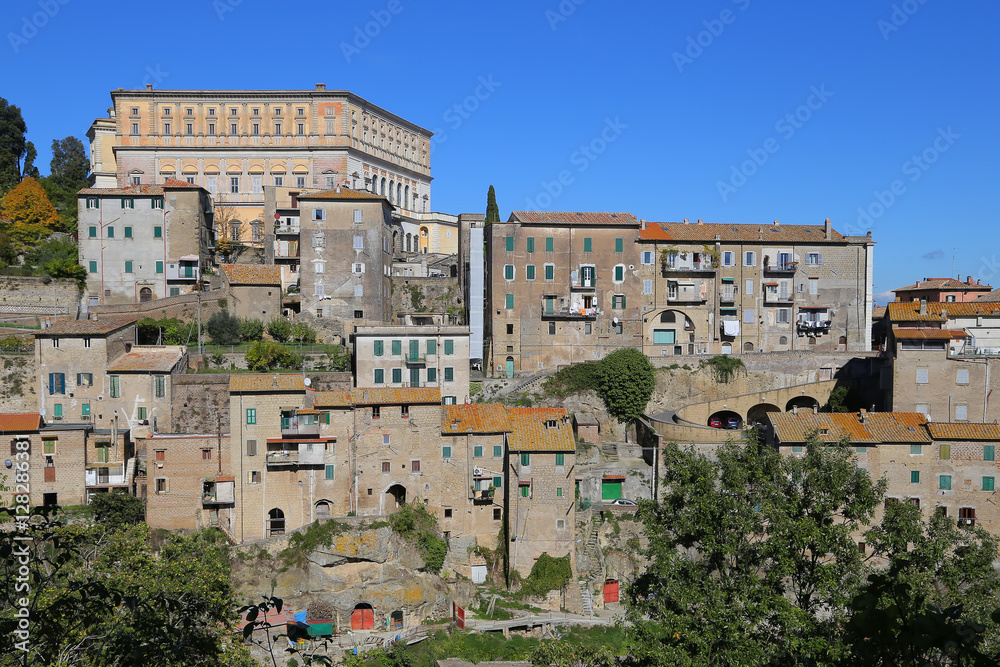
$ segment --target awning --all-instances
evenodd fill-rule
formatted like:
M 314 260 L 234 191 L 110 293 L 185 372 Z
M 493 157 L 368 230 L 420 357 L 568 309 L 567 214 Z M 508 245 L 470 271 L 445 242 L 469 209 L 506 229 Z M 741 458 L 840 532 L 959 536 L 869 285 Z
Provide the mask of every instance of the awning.
M 603 477 L 604 480 L 615 481 L 622 481 L 626 479 L 626 475 L 613 475 L 605 474 Z
M 735 282 L 735 279 L 730 277 L 725 277 L 721 279 L 723 281 L 721 282 L 726 282 L 731 283 Z
M 800 306 L 800 310 L 829 310 L 829 306 Z

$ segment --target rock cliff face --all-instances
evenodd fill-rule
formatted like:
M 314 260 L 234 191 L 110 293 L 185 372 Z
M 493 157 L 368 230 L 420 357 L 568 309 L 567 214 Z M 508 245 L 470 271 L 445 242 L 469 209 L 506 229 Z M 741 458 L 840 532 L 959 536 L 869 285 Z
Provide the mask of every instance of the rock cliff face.
M 374 613 L 374 630 L 387 629 L 391 612 L 402 611 L 405 628 L 415 625 L 427 618 L 439 618 L 450 615 L 451 596 L 442 577 L 421 571 L 424 564 L 416 549 L 396 535 L 388 526 L 376 528 L 349 528 L 333 536 L 330 544 L 320 546 L 307 553 L 302 564 L 288 567 L 282 556 L 266 557 L 263 552 L 272 551 L 287 537 L 274 544 L 260 544 L 240 549 L 251 554 L 233 566 L 240 599 L 255 599 L 264 594 L 270 595 L 273 581 L 275 595 L 296 610 L 308 609 L 310 618 L 331 618 L 342 631 L 351 630 L 351 613 L 360 605 L 370 605 Z

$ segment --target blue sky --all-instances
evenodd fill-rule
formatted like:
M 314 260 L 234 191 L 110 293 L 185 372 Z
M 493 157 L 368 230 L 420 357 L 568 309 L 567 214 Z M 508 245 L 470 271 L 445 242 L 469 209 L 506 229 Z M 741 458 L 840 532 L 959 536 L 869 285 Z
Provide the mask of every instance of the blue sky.
M 73 0 L 6 0 L 4 13 L 0 95 L 22 108 L 43 174 L 47 172 L 52 138 L 84 135 L 92 119 L 105 114 L 112 88 L 281 88 L 312 88 L 316 82 L 351 91 L 439 134 L 432 155 L 434 209 L 451 213 L 484 210 L 487 186 L 495 185 L 502 217 L 517 209 L 630 211 L 650 221 L 704 220 L 713 222 L 819 224 L 828 216 L 842 233 L 872 231 L 876 246 L 876 294 L 924 277 L 952 275 L 971 275 L 1000 287 L 1000 251 L 994 234 L 1000 129 L 997 122 L 1000 6 L 996 3 L 946 3 L 940 0 L 810 2 L 734 0 L 688 3 L 614 3 L 596 0 L 484 3 L 389 0 L 355 3 L 243 0 L 184 0 L 170 5 Z M 358 39 L 367 26 L 373 37 Z

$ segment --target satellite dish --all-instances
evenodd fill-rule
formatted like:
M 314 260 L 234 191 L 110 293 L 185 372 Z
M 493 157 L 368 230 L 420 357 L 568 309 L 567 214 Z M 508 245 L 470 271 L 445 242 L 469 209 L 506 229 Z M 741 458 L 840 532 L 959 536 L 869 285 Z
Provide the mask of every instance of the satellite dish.
M 619 321 L 620 320 L 616 317 L 613 317 L 613 324 L 617 325 Z
M 307 387 L 311 386 L 311 379 L 307 377 L 303 380 L 305 386 Z
M 8 467 L 8 469 L 12 468 L 13 463 L 12 462 L 10 459 L 6 459 L 4 463 L 7 469 Z

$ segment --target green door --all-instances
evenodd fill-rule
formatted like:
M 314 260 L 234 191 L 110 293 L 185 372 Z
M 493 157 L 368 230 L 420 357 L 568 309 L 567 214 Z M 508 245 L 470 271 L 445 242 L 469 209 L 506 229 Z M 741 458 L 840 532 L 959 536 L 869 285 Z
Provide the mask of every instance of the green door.
M 417 362 L 419 359 L 419 340 L 410 340 L 409 343 L 409 352 L 410 362 Z
M 605 501 L 616 500 L 622 497 L 622 480 L 602 480 L 602 499 Z
M 508 357 L 506 361 L 506 377 L 512 378 L 514 374 L 514 361 L 512 357 Z
M 410 371 L 410 387 L 419 387 L 420 383 L 419 376 L 420 378 L 419 368 L 411 368 Z

